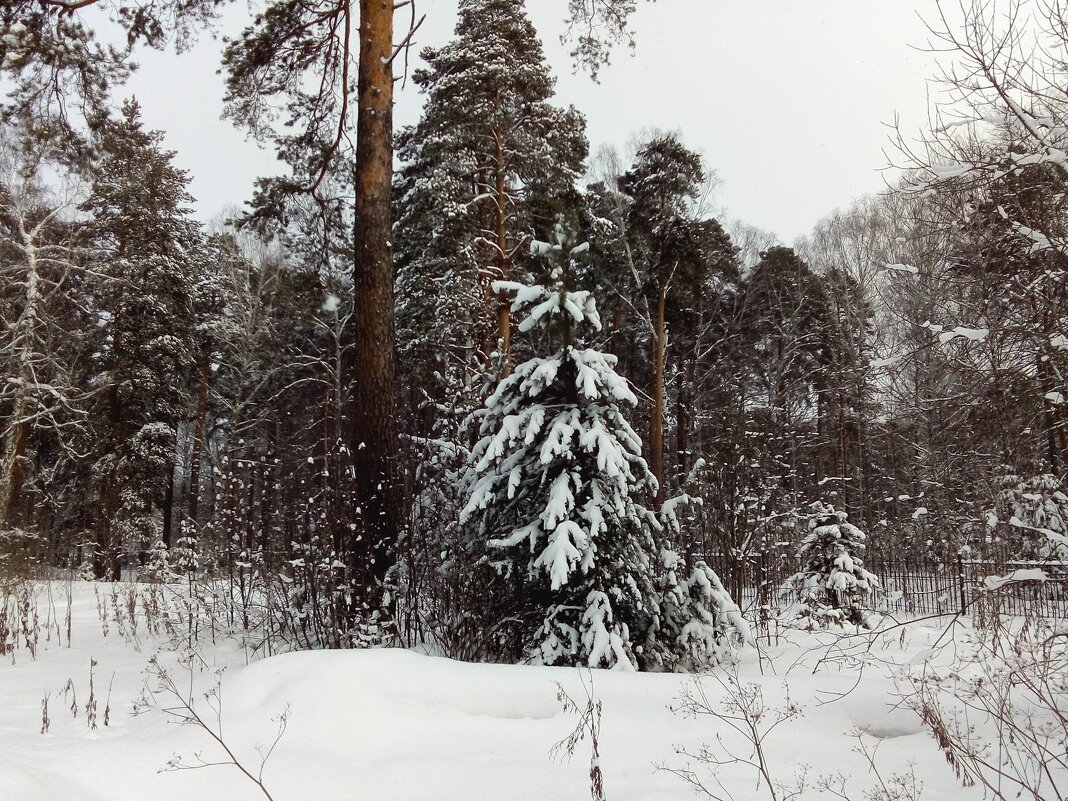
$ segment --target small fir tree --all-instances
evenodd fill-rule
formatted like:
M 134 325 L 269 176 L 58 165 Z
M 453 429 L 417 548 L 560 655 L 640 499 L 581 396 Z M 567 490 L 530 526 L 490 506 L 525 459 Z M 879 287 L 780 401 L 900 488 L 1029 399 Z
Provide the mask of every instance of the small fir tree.
M 799 595 L 799 601 L 784 615 L 787 620 L 803 621 L 808 627 L 824 627 L 849 623 L 866 625 L 864 606 L 878 583 L 877 577 L 865 569 L 860 555 L 865 549 L 865 533 L 847 521 L 847 514 L 821 502 L 811 504 L 808 522 L 809 532 L 799 547 L 799 555 L 803 561 L 804 567 L 787 581 L 787 585 Z
M 665 647 L 649 649 L 655 658 L 662 660 L 657 667 L 687 671 L 700 671 L 730 658 L 732 650 L 737 646 L 754 644 L 752 633 L 739 608 L 723 585 L 717 573 L 703 561 L 697 561 L 686 576 L 684 562 L 678 554 L 665 546 L 661 553 L 661 574 L 659 578 L 660 612 L 656 631 L 651 632 L 648 640 L 663 642 Z M 683 534 L 679 513 L 683 509 L 695 510 L 703 505 L 702 498 L 683 493 L 664 503 L 659 517 L 665 532 L 675 542 L 681 541 Z
M 494 290 L 516 292 L 512 311 L 528 315 L 518 328 L 524 333 L 540 329 L 560 346 L 550 357 L 528 359 L 502 380 L 486 402 L 479 441 L 472 454 L 474 484 L 460 521 L 471 526 L 485 549 L 485 562 L 495 568 L 500 582 L 504 583 L 507 609 L 497 613 L 512 618 L 519 630 L 514 640 L 526 658 L 545 664 L 583 664 L 593 667 L 638 667 L 637 644 L 658 610 L 654 580 L 662 526 L 642 502 L 654 493 L 657 485 L 641 455 L 641 441 L 624 417 L 623 409 L 637 405 L 627 381 L 614 372 L 616 358 L 580 345 L 583 332 L 601 328 L 591 293 L 573 289 L 566 257 L 544 287 L 500 282 Z M 556 245 L 535 244 L 538 252 L 568 253 L 561 230 Z

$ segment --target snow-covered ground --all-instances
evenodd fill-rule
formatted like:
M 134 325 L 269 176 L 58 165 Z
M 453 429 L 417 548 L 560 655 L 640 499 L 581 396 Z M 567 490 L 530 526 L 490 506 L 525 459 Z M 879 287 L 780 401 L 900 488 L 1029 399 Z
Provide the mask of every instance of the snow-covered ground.
M 222 738 L 254 773 L 260 762 L 255 746 L 270 747 L 277 731 L 276 716 L 287 709 L 286 729 L 264 769 L 262 781 L 274 799 L 457 799 L 578 799 L 589 798 L 590 741 L 580 742 L 571 760 L 550 758 L 550 748 L 573 731 L 579 718 L 559 702 L 557 682 L 583 707 L 592 674 L 592 695 L 602 702 L 600 753 L 607 798 L 616 801 L 691 798 L 686 782 L 660 766 L 684 768 L 688 761 L 675 748 L 697 751 L 703 743 L 722 743 L 744 756 L 746 742 L 713 716 L 685 717 L 671 710 L 696 680 L 688 676 L 463 663 L 400 650 L 289 653 L 246 664 L 246 652 L 231 639 L 203 646 L 192 674 L 177 664 L 177 655 L 140 626 L 138 636 L 123 636 L 113 618 L 105 637 L 95 588 L 106 601 L 109 586 L 75 583 L 72 610 L 72 643 L 41 640 L 35 661 L 23 646 L 0 661 L 0 799 L 7 801 L 119 801 L 265 798 L 259 789 L 232 766 L 173 771 L 163 770 L 176 754 L 187 763 L 224 761 L 225 753 L 201 727 L 171 723 L 159 707 L 174 706 L 175 698 L 144 693 L 158 683 L 145 671 L 154 655 L 186 694 L 192 677 L 196 707 L 213 727 L 218 723 L 203 695 L 221 674 Z M 884 779 L 912 764 L 923 785 L 923 800 L 980 798 L 977 789 L 963 789 L 915 715 L 897 704 L 893 666 L 923 660 L 942 629 L 937 623 L 918 623 L 877 638 L 869 651 L 859 640 L 832 645 L 829 637 L 795 633 L 764 649 L 763 662 L 754 649 L 743 652 L 738 670 L 742 684 L 758 684 L 768 711 L 765 724 L 790 702 L 801 706 L 802 714 L 785 721 L 764 742 L 775 780 L 791 786 L 808 764 L 809 799 L 829 797 L 814 786 L 817 776 L 844 773 L 850 798 L 863 799 L 877 781 L 856 746 L 878 747 L 875 758 Z M 720 781 L 738 799 L 769 798 L 752 769 L 736 763 L 721 768 Z M 701 679 L 711 707 L 719 709 L 726 692 L 719 680 Z M 98 728 L 86 725 L 91 660 Z M 42 733 L 42 701 L 47 695 L 50 726 Z M 58 618 L 64 618 L 66 601 L 56 597 Z M 103 719 L 110 691 L 108 726 Z

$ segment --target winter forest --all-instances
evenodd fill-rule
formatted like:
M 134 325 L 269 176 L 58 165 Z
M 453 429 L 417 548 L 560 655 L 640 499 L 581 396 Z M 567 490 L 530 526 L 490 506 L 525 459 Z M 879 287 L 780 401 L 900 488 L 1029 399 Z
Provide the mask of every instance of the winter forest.
M 716 159 L 676 128 L 636 129 L 626 147 L 590 142 L 584 111 L 557 99 L 557 74 L 577 69 L 594 81 L 642 40 L 637 0 L 553 0 L 567 20 L 571 62 L 551 65 L 526 7 L 549 0 L 460 0 L 455 29 L 443 45 L 419 44 L 425 9 L 411 0 L 267 0 L 219 45 L 226 119 L 276 154 L 281 168 L 212 222 L 196 217 L 190 178 L 124 86 L 144 50 L 185 51 L 208 32 L 226 0 L 2 0 L 0 15 L 0 691 L 0 794 L 7 798 L 293 798 L 301 791 L 332 797 L 529 798 L 874 799 L 1065 798 L 1068 788 L 1068 349 L 1068 8 L 1059 0 L 953 0 L 922 9 L 930 50 L 940 54 L 924 130 L 886 129 L 886 189 L 845 202 L 791 244 L 719 207 Z M 393 124 L 398 92 L 419 94 L 419 120 Z

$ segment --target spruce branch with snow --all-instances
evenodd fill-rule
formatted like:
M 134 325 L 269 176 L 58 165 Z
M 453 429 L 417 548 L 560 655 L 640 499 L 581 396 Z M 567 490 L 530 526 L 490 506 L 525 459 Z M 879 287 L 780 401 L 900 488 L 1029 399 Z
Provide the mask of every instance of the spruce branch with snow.
M 1047 473 L 1024 479 L 1010 471 L 1001 477 L 996 506 L 987 516 L 988 527 L 995 528 L 1000 523 L 1007 524 L 1009 542 L 1016 558 L 1039 560 L 1068 560 L 1068 498 L 1061 480 L 1055 475 Z

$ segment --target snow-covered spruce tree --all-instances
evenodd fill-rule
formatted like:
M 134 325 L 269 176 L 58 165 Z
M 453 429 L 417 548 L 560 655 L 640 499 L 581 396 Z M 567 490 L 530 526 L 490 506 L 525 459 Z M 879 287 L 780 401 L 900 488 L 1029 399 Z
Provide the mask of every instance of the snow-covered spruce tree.
M 688 671 L 699 671 L 729 659 L 733 647 L 755 644 L 750 627 L 715 571 L 702 560 L 698 560 L 686 575 L 684 562 L 676 552 L 665 546 L 661 552 L 661 570 L 658 580 L 660 611 L 656 631 L 650 633 L 649 639 L 664 643 L 668 650 L 654 650 L 654 658 L 661 660 L 659 667 Z M 703 505 L 702 498 L 683 493 L 665 501 L 659 516 L 665 534 L 675 542 L 682 541 L 683 535 L 679 512 L 684 509 L 695 509 Z
M 1068 497 L 1059 478 L 1052 474 L 1039 474 L 1025 480 L 1013 472 L 1007 472 L 1000 480 L 1000 487 L 995 508 L 987 520 L 992 528 L 999 523 L 1007 524 L 1009 544 L 1015 558 L 1059 561 L 1068 559 Z
M 494 290 L 516 292 L 512 311 L 528 315 L 518 330 L 539 333 L 558 347 L 551 356 L 526 360 L 501 381 L 486 402 L 481 422 L 481 439 L 472 452 L 472 491 L 460 518 L 473 534 L 473 550 L 482 547 L 490 581 L 485 596 L 493 601 L 481 617 L 511 634 L 501 640 L 504 656 L 553 665 L 582 664 L 592 667 L 649 668 L 703 667 L 716 658 L 732 624 L 746 637 L 744 623 L 713 572 L 700 565 L 687 583 L 677 580 L 678 557 L 667 548 L 661 523 L 644 503 L 656 495 L 656 482 L 641 454 L 641 442 L 623 414 L 637 402 L 627 382 L 615 372 L 616 357 L 582 346 L 583 334 L 601 329 L 591 293 L 574 289 L 570 259 L 586 248 L 568 249 L 563 229 L 558 227 L 556 244 L 535 243 L 534 250 L 558 256 L 547 287 L 498 283 Z
M 849 623 L 865 625 L 864 605 L 878 584 L 877 577 L 865 569 L 860 555 L 865 549 L 865 533 L 847 521 L 847 514 L 821 502 L 811 503 L 808 521 L 809 532 L 800 545 L 798 554 L 803 561 L 803 568 L 788 580 L 787 586 L 797 593 L 799 600 L 784 614 L 783 621 L 800 621 L 812 628 Z
M 641 454 L 641 442 L 621 412 L 637 402 L 626 381 L 614 372 L 615 358 L 580 345 L 584 330 L 601 328 L 592 296 L 570 286 L 571 274 L 566 265 L 553 270 L 547 287 L 498 282 L 493 290 L 517 293 L 511 310 L 528 315 L 518 328 L 522 333 L 542 329 L 559 347 L 550 357 L 528 359 L 502 380 L 486 402 L 480 440 L 471 454 L 475 481 L 461 520 L 472 526 L 504 588 L 500 616 L 511 620 L 513 652 L 502 655 L 548 664 L 583 664 L 593 667 L 638 667 L 636 648 L 656 612 L 654 580 L 661 526 L 641 501 L 655 492 L 655 482 Z

